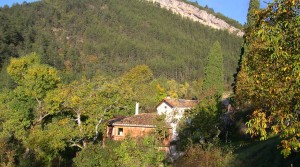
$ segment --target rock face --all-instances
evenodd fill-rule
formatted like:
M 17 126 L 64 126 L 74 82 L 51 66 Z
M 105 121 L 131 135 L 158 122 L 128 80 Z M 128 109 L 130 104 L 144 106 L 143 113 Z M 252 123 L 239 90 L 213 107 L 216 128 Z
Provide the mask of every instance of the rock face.
M 200 10 L 200 9 L 194 6 L 180 1 L 174 0 L 145 0 L 154 3 L 158 3 L 161 7 L 169 10 L 184 17 L 188 18 L 196 22 L 200 22 L 200 23 L 211 27 L 217 29 L 223 30 L 227 30 L 231 33 L 233 33 L 239 36 L 243 36 L 244 32 L 239 29 L 232 26 L 225 22 L 225 21 L 218 18 L 211 14 L 210 14 L 204 10 Z

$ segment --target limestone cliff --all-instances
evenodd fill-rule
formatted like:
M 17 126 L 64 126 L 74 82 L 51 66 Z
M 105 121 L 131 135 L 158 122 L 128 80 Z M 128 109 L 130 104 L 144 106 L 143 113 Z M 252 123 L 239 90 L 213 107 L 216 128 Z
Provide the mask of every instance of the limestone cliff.
M 211 27 L 217 29 L 223 30 L 227 30 L 231 33 L 237 34 L 239 36 L 243 36 L 244 32 L 237 28 L 232 26 L 224 21 L 225 20 L 220 19 L 204 10 L 200 10 L 200 9 L 192 5 L 176 0 L 145 0 L 150 2 L 157 3 L 161 6 L 159 7 L 165 8 L 175 13 L 192 20 Z

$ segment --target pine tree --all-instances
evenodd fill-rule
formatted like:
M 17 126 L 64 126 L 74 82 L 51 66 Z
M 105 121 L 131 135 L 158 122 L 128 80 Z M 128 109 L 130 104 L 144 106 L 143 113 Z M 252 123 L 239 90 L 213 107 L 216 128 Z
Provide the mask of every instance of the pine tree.
M 247 75 L 246 69 L 247 63 L 246 57 L 247 53 L 248 43 L 245 37 L 244 36 L 244 41 L 243 45 L 241 49 L 241 54 L 239 63 L 239 67 L 237 68 L 237 72 L 235 76 L 233 87 L 236 99 L 238 99 L 236 101 L 240 107 L 241 106 L 246 107 L 248 103 L 247 98 L 247 94 L 252 93 L 246 85 L 250 84 L 251 80 L 250 79 Z M 260 4 L 259 0 L 250 0 L 249 5 L 247 17 L 247 26 L 248 28 L 252 26 L 255 22 L 256 18 L 255 17 L 255 10 L 259 10 Z M 241 87 L 240 85 L 245 85 Z
M 213 94 L 216 95 L 221 96 L 223 92 L 224 75 L 223 68 L 223 59 L 221 47 L 220 43 L 217 40 L 213 45 L 210 50 L 210 53 L 207 60 L 207 65 L 205 69 L 205 75 L 202 90 L 203 88 L 203 92 L 217 91 Z
M 260 8 L 260 4 L 259 0 L 250 0 L 249 5 L 247 17 L 247 25 L 250 26 L 254 24 L 255 22 L 255 11 L 259 9 Z

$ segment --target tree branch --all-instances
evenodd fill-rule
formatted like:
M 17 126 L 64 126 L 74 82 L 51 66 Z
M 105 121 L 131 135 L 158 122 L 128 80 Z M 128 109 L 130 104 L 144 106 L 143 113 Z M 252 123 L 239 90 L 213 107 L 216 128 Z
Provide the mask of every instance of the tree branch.
M 72 142 L 71 146 L 74 147 L 75 146 L 81 148 L 79 149 L 84 149 L 82 148 L 84 147 L 74 141 L 70 140 L 71 144 Z
M 93 140 L 95 141 L 97 139 L 99 131 L 98 133 L 98 129 L 100 125 L 102 122 L 104 116 L 107 112 L 108 110 L 112 108 L 112 105 L 109 106 L 104 109 L 104 112 L 96 125 L 95 130 L 95 134 L 96 134 Z

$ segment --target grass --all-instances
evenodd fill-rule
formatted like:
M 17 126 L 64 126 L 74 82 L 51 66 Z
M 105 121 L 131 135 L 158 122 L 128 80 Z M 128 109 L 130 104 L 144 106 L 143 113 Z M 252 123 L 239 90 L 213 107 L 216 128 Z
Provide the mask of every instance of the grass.
M 277 147 L 280 143 L 280 141 L 279 137 L 274 137 L 264 141 L 256 141 L 249 144 L 236 150 L 235 153 L 237 159 L 242 162 L 243 166 L 248 167 L 246 166 L 257 167 L 300 167 L 300 153 L 294 153 L 285 159 L 281 153 L 280 154 L 281 149 Z

